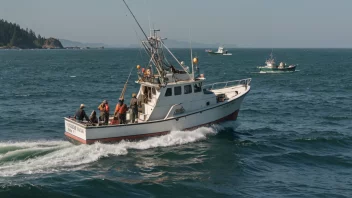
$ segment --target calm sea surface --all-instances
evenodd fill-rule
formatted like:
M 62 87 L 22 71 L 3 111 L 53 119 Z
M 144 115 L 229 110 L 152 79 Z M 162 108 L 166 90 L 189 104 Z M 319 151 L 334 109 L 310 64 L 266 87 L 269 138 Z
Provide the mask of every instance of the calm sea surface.
M 0 50 L 0 197 L 206 197 L 352 197 L 352 49 L 274 49 L 274 55 L 281 61 L 298 64 L 298 72 L 283 74 L 259 74 L 256 67 L 263 64 L 271 49 L 232 49 L 233 56 L 209 56 L 202 50 L 194 50 L 200 59 L 200 66 L 209 83 L 252 77 L 252 89 L 243 102 L 237 122 L 232 121 L 209 127 L 200 128 L 191 132 L 174 131 L 168 135 L 135 142 L 122 142 L 114 144 L 74 145 L 64 139 L 64 117 L 72 115 L 81 103 L 85 103 L 88 115 L 104 99 L 115 105 L 131 68 L 138 64 L 145 65 L 147 57 L 134 49 L 107 49 L 99 50 Z M 175 49 L 174 53 L 187 64 L 190 60 L 189 50 Z M 136 73 L 134 71 L 126 95 L 138 91 L 138 85 L 134 84 Z

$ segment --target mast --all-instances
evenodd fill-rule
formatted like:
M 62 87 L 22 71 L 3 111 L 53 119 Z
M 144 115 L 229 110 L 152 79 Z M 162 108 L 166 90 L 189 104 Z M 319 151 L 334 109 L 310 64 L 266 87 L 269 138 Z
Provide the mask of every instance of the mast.
M 189 31 L 190 40 L 190 44 L 191 58 L 192 73 L 192 79 L 194 79 L 195 75 L 194 71 L 193 54 L 192 45 L 191 32 L 191 28 Z
M 167 49 L 166 50 L 176 61 L 189 76 L 192 79 L 194 79 L 189 73 L 186 69 L 174 55 L 166 46 L 162 41 L 166 39 L 163 39 L 156 34 L 161 30 L 157 29 L 153 29 L 153 34 L 148 37 L 144 31 L 133 13 L 125 1 L 126 0 L 123 0 L 124 3 L 133 17 L 135 21 L 144 35 L 146 39 L 146 41 L 142 41 L 142 44 L 146 51 L 148 56 L 150 56 L 150 61 L 148 62 L 152 62 L 156 69 L 159 75 L 160 83 L 165 84 L 166 80 L 165 81 L 166 74 L 171 67 L 172 65 L 169 63 L 164 55 L 164 51 L 163 48 Z M 193 68 L 193 63 L 192 66 Z
M 270 60 L 274 61 L 273 54 L 273 47 L 270 55 Z

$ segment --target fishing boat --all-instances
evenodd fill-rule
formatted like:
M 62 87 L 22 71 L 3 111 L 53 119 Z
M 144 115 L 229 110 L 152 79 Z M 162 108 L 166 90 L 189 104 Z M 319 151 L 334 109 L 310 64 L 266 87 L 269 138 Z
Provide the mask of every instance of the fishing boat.
M 205 50 L 208 54 L 215 55 L 232 55 L 232 53 L 228 53 L 228 50 L 225 50 L 223 46 L 220 46 L 216 52 L 215 50 L 215 52 L 209 49 Z
M 259 66 L 260 73 L 271 73 L 288 72 L 294 72 L 296 68 L 296 65 L 291 65 L 287 66 L 287 63 L 282 62 L 281 61 L 279 65 L 276 65 L 275 60 L 273 56 L 273 53 L 271 53 L 270 56 L 270 58 L 266 60 L 265 64 L 267 65 L 263 66 Z
M 134 18 L 146 38 L 142 43 L 146 53 L 150 58 L 146 63 L 146 67 L 151 67 L 143 70 L 138 64 L 137 68 L 138 78 L 135 82 L 139 85 L 139 90 L 137 95 L 138 105 L 138 117 L 136 122 L 132 123 L 130 117 L 130 112 L 127 112 L 127 124 L 99 124 L 93 125 L 85 121 L 79 121 L 71 117 L 65 117 L 65 135 L 71 140 L 85 144 L 91 144 L 95 142 L 114 142 L 127 139 L 130 140 L 162 135 L 166 134 L 173 130 L 189 130 L 219 122 L 230 120 L 236 120 L 243 100 L 250 90 L 251 78 L 206 84 L 206 80 L 205 75 L 200 72 L 199 61 L 198 57 L 193 57 L 191 52 L 191 70 L 187 68 L 183 61 L 180 62 L 164 43 L 162 38 L 158 34 L 159 30 L 152 30 L 150 36 L 146 35 L 126 3 L 124 2 Z M 164 54 L 170 54 L 174 61 L 178 64 L 177 69 L 170 62 Z M 127 81 L 121 94 L 123 95 L 126 89 Z M 110 121 L 114 118 L 110 116 Z

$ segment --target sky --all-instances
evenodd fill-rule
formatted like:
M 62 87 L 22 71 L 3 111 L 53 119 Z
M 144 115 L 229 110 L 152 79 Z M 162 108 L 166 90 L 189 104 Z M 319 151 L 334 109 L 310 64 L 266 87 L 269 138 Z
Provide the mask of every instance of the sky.
M 126 0 L 132 10 L 146 32 L 149 33 L 149 24 L 156 29 L 161 29 L 161 35 L 170 39 L 184 41 L 190 41 L 211 44 L 218 43 L 225 44 L 235 44 L 239 47 L 290 48 L 352 48 L 352 0 L 207 0 Z M 82 42 L 88 42 L 103 43 L 113 45 L 124 45 L 135 44 L 139 41 L 134 30 L 138 30 L 138 36 L 143 37 L 136 24 L 121 0 L 0 0 L 0 18 L 19 24 L 23 28 L 28 28 L 46 37 L 52 37 Z

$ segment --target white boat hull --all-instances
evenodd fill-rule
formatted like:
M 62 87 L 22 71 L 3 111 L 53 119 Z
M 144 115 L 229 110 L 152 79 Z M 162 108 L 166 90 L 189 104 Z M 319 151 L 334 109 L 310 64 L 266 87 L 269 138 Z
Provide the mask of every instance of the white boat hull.
M 148 122 L 134 124 L 120 125 L 96 126 L 86 126 L 69 118 L 65 118 L 65 135 L 70 138 L 84 144 L 91 144 L 97 141 L 102 142 L 110 142 L 119 141 L 125 139 L 135 139 L 166 134 L 173 130 L 187 130 L 210 124 L 216 123 L 228 120 L 236 120 L 240 109 L 241 104 L 245 96 L 249 92 L 250 88 L 249 85 L 243 92 L 239 93 L 228 100 L 198 111 L 185 113 L 178 116 L 179 117 L 174 117 L 163 120 L 148 121 Z

